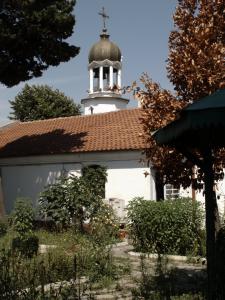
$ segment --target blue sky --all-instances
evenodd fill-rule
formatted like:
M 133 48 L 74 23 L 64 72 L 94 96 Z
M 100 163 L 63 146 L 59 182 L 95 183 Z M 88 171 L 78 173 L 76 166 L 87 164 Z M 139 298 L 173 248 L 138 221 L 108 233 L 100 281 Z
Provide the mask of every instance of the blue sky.
M 107 27 L 110 35 L 110 39 L 118 45 L 121 50 L 123 56 L 122 85 L 130 85 L 135 79 L 137 82 L 143 72 L 147 72 L 153 80 L 160 83 L 163 88 L 171 89 L 172 88 L 167 78 L 166 67 L 166 61 L 168 54 L 168 39 L 170 31 L 173 29 L 173 22 L 172 17 L 178 0 L 91 0 L 77 0 L 74 12 L 76 19 L 76 23 L 73 36 L 69 40 L 71 44 L 81 47 L 80 54 L 66 63 L 62 63 L 57 67 L 51 67 L 46 71 L 42 77 L 33 79 L 26 82 L 29 84 L 47 84 L 56 89 L 56 88 L 73 98 L 75 102 L 79 103 L 81 99 L 86 97 L 89 86 L 89 81 L 87 68 L 89 51 L 93 43 L 97 42 L 102 28 L 102 20 L 98 13 L 103 6 L 110 17 L 107 21 Z M 7 88 L 0 84 L 0 126 L 8 122 L 8 117 L 10 110 L 10 106 L 8 101 L 14 99 L 17 93 L 21 91 L 25 83 L 21 83 L 13 88 Z M 137 105 L 136 101 L 132 99 L 132 95 L 127 95 L 131 100 L 129 106 L 133 107 Z

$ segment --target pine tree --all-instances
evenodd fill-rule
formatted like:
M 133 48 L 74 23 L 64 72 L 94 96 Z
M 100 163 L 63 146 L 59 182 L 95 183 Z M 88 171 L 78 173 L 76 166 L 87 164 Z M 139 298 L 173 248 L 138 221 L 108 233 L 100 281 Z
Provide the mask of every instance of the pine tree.
M 38 77 L 50 66 L 57 66 L 61 62 L 65 62 L 79 53 L 79 48 L 68 43 L 65 40 L 72 35 L 75 22 L 75 18 L 72 13 L 76 0 L 2 0 L 0 3 L 0 82 L 9 87 L 13 86 L 22 81 L 28 80 L 34 77 Z

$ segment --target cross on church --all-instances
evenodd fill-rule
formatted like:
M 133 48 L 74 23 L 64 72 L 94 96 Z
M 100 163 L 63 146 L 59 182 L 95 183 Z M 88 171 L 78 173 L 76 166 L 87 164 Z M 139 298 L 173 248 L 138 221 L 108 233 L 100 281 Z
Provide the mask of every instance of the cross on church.
M 105 19 L 110 17 L 106 14 L 105 9 L 106 8 L 102 7 L 102 11 L 98 13 L 101 17 L 102 15 L 103 21 L 103 25 L 104 27 L 102 28 L 106 29 L 106 23 L 105 25 L 106 21 L 107 20 Z

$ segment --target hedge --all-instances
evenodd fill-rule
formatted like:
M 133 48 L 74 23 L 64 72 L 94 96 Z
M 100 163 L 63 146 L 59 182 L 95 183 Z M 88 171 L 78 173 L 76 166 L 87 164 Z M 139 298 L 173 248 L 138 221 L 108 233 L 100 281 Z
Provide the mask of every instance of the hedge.
M 145 200 L 142 198 L 135 198 L 130 203 L 128 207 L 129 231 L 134 246 L 137 251 L 146 252 L 166 254 L 190 255 L 204 255 L 204 232 L 202 224 L 204 219 L 202 210 L 199 203 L 187 198 L 172 200 L 160 201 L 160 202 Z

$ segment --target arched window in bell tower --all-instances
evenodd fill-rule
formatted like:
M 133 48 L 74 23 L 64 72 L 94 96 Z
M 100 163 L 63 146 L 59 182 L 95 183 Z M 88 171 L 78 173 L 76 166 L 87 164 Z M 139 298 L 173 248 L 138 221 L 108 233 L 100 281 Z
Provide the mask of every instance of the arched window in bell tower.
M 92 92 L 90 88 L 90 90 L 91 94 L 93 92 L 98 92 L 99 90 L 99 68 L 94 68 L 93 71 L 94 75 L 93 73 L 93 79 L 90 78 L 90 81 L 93 80 L 93 89 Z
M 110 88 L 110 71 L 109 67 L 103 67 L 103 91 L 108 91 Z

